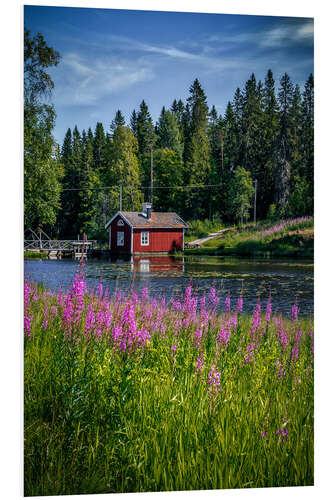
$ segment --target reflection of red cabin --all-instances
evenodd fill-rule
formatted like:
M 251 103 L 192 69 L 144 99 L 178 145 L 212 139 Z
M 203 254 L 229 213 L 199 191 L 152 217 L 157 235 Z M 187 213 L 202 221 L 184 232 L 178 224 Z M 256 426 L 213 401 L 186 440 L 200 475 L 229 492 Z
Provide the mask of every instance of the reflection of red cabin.
M 109 232 L 109 249 L 113 252 L 121 253 L 138 254 L 167 253 L 184 249 L 184 229 L 188 227 L 184 221 L 175 213 L 152 212 L 150 203 L 143 203 L 143 212 L 129 212 L 119 211 L 109 220 L 105 227 Z

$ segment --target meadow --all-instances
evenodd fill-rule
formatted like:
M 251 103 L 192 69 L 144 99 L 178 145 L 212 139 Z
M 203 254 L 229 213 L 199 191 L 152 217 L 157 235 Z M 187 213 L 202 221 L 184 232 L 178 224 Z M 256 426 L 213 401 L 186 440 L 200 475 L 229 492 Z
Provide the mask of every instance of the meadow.
M 282 219 L 274 222 L 270 221 L 260 221 L 255 224 L 250 222 L 244 226 L 235 226 L 225 227 L 228 231 L 202 244 L 200 249 L 186 249 L 184 254 L 237 255 L 242 256 L 263 255 L 287 257 L 294 257 L 313 258 L 314 254 L 314 221 L 313 217 L 301 217 L 290 219 Z M 197 226 L 201 227 L 200 223 L 194 222 L 189 232 L 185 239 L 187 243 L 209 233 L 208 226 L 206 231 L 197 231 Z M 213 231 L 218 230 L 217 227 Z
M 24 285 L 24 474 L 25 496 L 90 493 L 162 491 L 313 485 L 313 468 L 313 373 L 314 339 L 312 318 L 300 318 L 296 299 L 287 318 L 275 314 L 270 298 L 263 305 L 259 297 L 252 315 L 244 315 L 242 292 L 231 309 L 230 294 L 222 299 L 213 285 L 208 294 L 199 298 L 190 282 L 181 298 L 175 297 L 168 302 L 162 297 L 150 297 L 146 286 L 140 295 L 133 289 L 126 296 L 120 288 L 110 297 L 101 284 L 93 291 L 87 291 L 83 265 L 70 290 L 56 293 L 28 281 Z

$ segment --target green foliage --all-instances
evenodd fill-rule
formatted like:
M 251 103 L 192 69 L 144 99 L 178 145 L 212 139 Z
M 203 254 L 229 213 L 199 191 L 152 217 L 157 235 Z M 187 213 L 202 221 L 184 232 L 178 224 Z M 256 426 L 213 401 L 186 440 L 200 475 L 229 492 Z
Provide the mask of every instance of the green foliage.
M 55 225 L 57 213 L 60 207 L 61 179 L 63 175 L 63 170 L 57 145 L 52 135 L 55 122 L 55 112 L 53 106 L 45 103 L 45 98 L 49 96 L 54 86 L 53 81 L 44 69 L 57 65 L 60 57 L 58 53 L 48 46 L 40 32 L 33 39 L 29 30 L 25 28 L 24 33 L 24 223 L 25 227 L 47 226 L 51 227 Z
M 276 206 L 274 203 L 270 205 L 269 208 L 267 216 L 267 219 L 272 222 L 277 220 L 279 218 Z
M 254 193 L 254 188 L 250 172 L 242 167 L 238 166 L 235 171 L 229 186 L 228 208 L 229 214 L 235 218 L 238 221 L 242 223 L 249 218 L 251 203 Z
M 212 220 L 207 219 L 201 220 L 193 220 L 188 223 L 190 229 L 186 233 L 186 241 L 192 241 L 204 237 L 211 233 L 221 230 L 225 227 L 221 220 L 220 220 L 219 216 L 215 216 Z
M 183 164 L 180 154 L 171 149 L 161 148 L 154 151 L 154 181 L 157 186 L 162 187 L 182 185 Z M 181 211 L 182 201 L 184 194 L 184 190 L 181 188 L 177 189 L 159 189 L 155 191 L 153 202 L 154 210 L 166 212 L 171 211 L 177 212 Z
M 183 151 L 183 145 L 181 139 L 181 135 L 176 115 L 169 111 L 170 110 L 162 112 L 158 121 L 156 129 L 158 138 L 157 141 L 157 145 L 162 149 L 167 149 L 172 150 L 182 157 Z
M 48 47 L 40 33 L 33 39 L 29 31 L 25 29 L 25 151 L 25 226 L 45 225 L 59 236 L 71 238 L 84 231 L 91 237 L 106 237 L 103 226 L 119 207 L 119 186 L 123 185 L 123 209 L 138 210 L 143 199 L 149 199 L 152 163 L 155 186 L 202 186 L 202 189 L 180 188 L 154 190 L 154 210 L 176 211 L 185 219 L 211 219 L 215 214 L 230 223 L 241 222 L 247 219 L 253 208 L 251 180 L 257 180 L 257 217 L 261 219 L 274 217 L 270 207 L 275 204 L 278 216 L 311 215 L 313 211 L 313 138 L 314 82 L 311 74 L 301 95 L 298 85 L 294 85 L 286 73 L 281 79 L 277 95 L 272 71 L 268 70 L 264 83 L 257 81 L 254 74 L 246 81 L 243 89 L 237 88 L 223 115 L 218 115 L 215 105 L 208 109 L 206 93 L 196 78 L 191 86 L 186 104 L 175 98 L 169 110 L 163 107 L 155 127 L 146 102 L 142 100 L 138 111 L 133 110 L 128 128 L 121 110 L 117 110 L 107 132 L 99 121 L 94 130 L 80 131 L 75 126 L 66 133 L 60 154 L 52 136 L 55 114 L 52 106 L 44 104 L 43 99 L 53 90 L 53 82 L 45 69 L 58 64 L 60 56 L 55 50 Z

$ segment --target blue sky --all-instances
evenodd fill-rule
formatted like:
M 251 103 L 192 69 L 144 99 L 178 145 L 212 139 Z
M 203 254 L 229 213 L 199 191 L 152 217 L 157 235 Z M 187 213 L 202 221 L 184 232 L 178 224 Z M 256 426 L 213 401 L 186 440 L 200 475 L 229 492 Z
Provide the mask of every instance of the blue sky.
M 198 78 L 207 96 L 209 106 L 215 105 L 218 113 L 224 114 L 227 102 L 232 99 L 237 86 L 242 88 L 253 71 L 258 79 L 264 79 L 268 69 L 272 69 L 277 86 L 280 78 L 285 71 L 289 74 L 293 82 L 303 85 L 313 69 L 313 19 L 302 18 L 211 14 L 157 12 L 103 9 L 24 6 L 24 23 L 34 34 L 41 32 L 49 45 L 61 53 L 61 63 L 49 71 L 55 83 L 55 89 L 52 99 L 56 109 L 57 119 L 54 134 L 58 143 L 62 144 L 66 130 L 77 125 L 80 131 L 90 128 L 94 129 L 98 120 L 108 129 L 117 109 L 121 110 L 128 122 L 132 109 L 138 109 L 141 101 L 145 100 L 154 121 L 158 119 L 162 106 L 169 107 L 174 99 L 181 99 L 185 102 L 194 79 Z

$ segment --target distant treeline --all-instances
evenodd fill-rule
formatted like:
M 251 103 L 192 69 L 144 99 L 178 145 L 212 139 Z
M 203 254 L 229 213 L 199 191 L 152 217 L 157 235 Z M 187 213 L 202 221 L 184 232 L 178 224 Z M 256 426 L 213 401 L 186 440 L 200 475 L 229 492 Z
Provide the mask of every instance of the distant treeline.
M 138 109 L 132 112 L 130 123 L 126 124 L 122 111 L 118 110 L 107 131 L 99 121 L 93 129 L 79 131 L 77 126 L 68 129 L 61 148 L 53 143 L 49 169 L 52 183 L 56 182 L 57 198 L 54 203 L 52 216 L 42 218 L 36 209 L 38 204 L 26 203 L 25 224 L 30 226 L 43 225 L 56 235 L 69 238 L 85 231 L 89 237 L 99 238 L 104 235 L 104 224 L 119 208 L 119 186 L 122 185 L 122 210 L 139 210 L 143 201 L 150 200 L 151 167 L 153 171 L 153 205 L 155 211 L 175 211 L 187 220 L 218 217 L 230 222 L 247 219 L 254 214 L 254 186 L 257 185 L 256 202 L 256 218 L 313 215 L 314 89 L 313 74 L 309 75 L 302 93 L 298 84 L 294 85 L 287 74 L 283 75 L 276 90 L 272 71 L 268 70 L 264 83 L 257 81 L 253 73 L 242 89 L 237 88 L 232 101 L 228 102 L 224 116 L 218 114 L 214 105 L 209 109 L 205 93 L 197 78 L 192 84 L 186 102 L 175 99 L 169 108 L 163 106 L 158 121 L 154 124 L 147 105 L 143 99 Z M 25 163 L 26 182 L 29 187 L 29 173 Z M 30 190 L 29 194 L 32 199 L 37 194 Z M 195 189 L 189 186 L 204 186 Z M 25 161 L 27 149 L 25 141 Z

